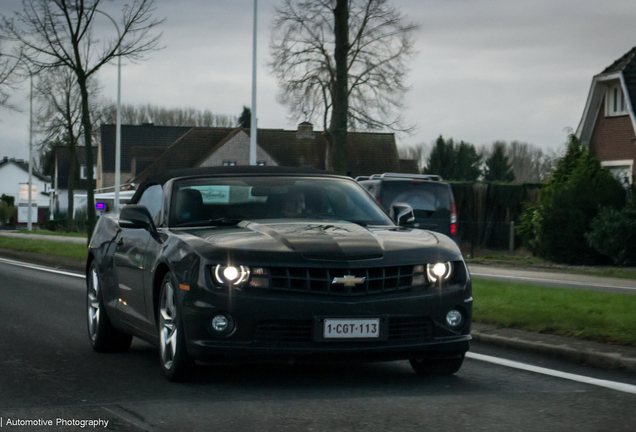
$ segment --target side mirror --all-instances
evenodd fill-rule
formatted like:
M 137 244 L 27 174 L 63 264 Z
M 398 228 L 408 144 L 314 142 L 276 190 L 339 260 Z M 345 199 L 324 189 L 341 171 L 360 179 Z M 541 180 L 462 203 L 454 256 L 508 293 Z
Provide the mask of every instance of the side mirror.
M 414 212 L 412 208 L 409 204 L 405 203 L 394 203 L 391 205 L 390 214 L 391 218 L 393 219 L 398 226 L 407 226 L 415 222 L 415 217 Z
M 156 228 L 148 209 L 142 205 L 126 205 L 121 210 L 119 220 L 119 224 L 121 228 L 144 229 L 152 233 L 156 232 Z

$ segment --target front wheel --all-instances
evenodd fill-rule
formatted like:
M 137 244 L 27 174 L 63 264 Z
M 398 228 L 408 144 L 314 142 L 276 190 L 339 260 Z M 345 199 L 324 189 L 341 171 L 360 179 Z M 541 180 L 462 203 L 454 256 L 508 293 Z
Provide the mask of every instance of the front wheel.
M 96 352 L 124 352 L 128 350 L 131 344 L 132 336 L 122 332 L 113 327 L 105 311 L 101 284 L 97 265 L 94 261 L 90 267 L 87 277 L 87 315 L 89 340 L 92 347 Z
M 195 364 L 187 352 L 178 303 L 175 290 L 172 276 L 169 272 L 163 280 L 160 295 L 158 328 L 160 341 L 160 357 L 162 369 L 167 378 L 171 381 L 180 381 L 186 379 L 194 370 Z
M 410 363 L 417 375 L 426 376 L 449 376 L 458 372 L 462 365 L 465 357 L 464 353 L 455 357 L 445 358 L 431 358 L 411 359 Z

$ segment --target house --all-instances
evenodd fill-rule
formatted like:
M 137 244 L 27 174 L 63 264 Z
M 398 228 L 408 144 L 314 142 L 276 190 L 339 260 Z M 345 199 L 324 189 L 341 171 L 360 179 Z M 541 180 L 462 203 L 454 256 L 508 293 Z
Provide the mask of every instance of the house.
M 188 132 L 193 127 L 161 126 L 155 126 L 150 123 L 139 125 L 121 125 L 121 153 L 120 184 L 124 184 L 133 177 L 135 173 L 139 173 L 149 166 L 157 157 L 178 139 Z M 100 127 L 100 138 L 97 161 L 97 170 L 96 189 L 112 188 L 115 183 L 116 137 L 116 126 L 112 124 L 105 124 Z
M 591 86 L 581 121 L 577 129 L 576 134 L 583 144 L 589 146 L 590 153 L 596 156 L 604 167 L 610 170 L 615 176 L 628 184 L 634 184 L 636 153 L 636 119 L 633 105 L 636 101 L 636 46 L 593 78 Z
M 69 178 L 69 173 L 71 165 L 71 160 L 70 147 L 66 146 L 58 146 L 55 150 L 55 172 L 53 178 L 53 186 L 56 192 L 56 197 L 54 207 L 56 212 L 66 213 L 68 208 L 69 200 L 68 194 Z M 79 145 L 76 149 L 76 154 L 78 163 L 78 167 L 74 183 L 74 194 L 81 195 L 86 195 L 88 183 L 87 178 L 86 151 L 86 147 Z M 93 165 L 93 178 L 97 179 L 98 175 L 97 166 Z M 97 153 L 98 147 L 93 145 L 93 158 Z M 76 211 L 79 206 L 75 206 Z
M 163 170 L 206 166 L 249 165 L 250 130 L 239 127 L 234 129 L 220 128 L 193 128 L 177 140 L 141 172 L 135 172 L 134 182 L 139 182 Z M 304 122 L 299 125 L 297 130 L 269 129 L 258 129 L 257 140 L 257 164 L 272 166 L 285 166 L 296 167 L 309 166 L 319 169 L 325 169 L 324 158 L 327 142 L 322 132 L 314 131 L 312 123 Z M 378 133 L 348 132 L 348 148 L 349 172 L 351 176 L 366 175 L 381 172 L 400 172 L 400 166 L 394 133 Z M 150 153 L 155 150 L 145 149 L 135 152 L 137 158 L 144 152 Z
M 28 184 L 28 162 L 20 159 L 4 157 L 0 162 L 0 197 L 2 194 L 13 197 L 16 208 L 18 208 L 20 201 L 20 184 L 24 185 Z M 32 203 L 37 204 L 38 208 L 38 216 L 37 221 L 42 224 L 45 218 L 44 211 L 50 209 L 50 203 L 51 181 L 49 177 L 45 176 L 34 170 L 32 172 L 32 185 L 37 192 L 32 196 Z M 36 222 L 36 217 L 33 213 L 31 221 Z M 22 201 L 26 201 L 25 196 L 22 196 Z M 25 193 L 28 194 L 28 186 Z

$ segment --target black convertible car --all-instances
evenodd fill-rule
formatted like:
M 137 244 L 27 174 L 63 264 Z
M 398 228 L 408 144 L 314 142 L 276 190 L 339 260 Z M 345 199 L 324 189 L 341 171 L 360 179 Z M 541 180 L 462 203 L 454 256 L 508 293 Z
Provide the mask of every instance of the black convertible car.
M 357 361 L 409 359 L 417 374 L 452 374 L 459 370 L 469 346 L 472 308 L 472 288 L 469 274 L 456 243 L 442 234 L 408 228 L 413 221 L 413 210 L 406 204 L 394 203 L 389 216 L 353 179 L 321 171 L 270 167 L 215 167 L 165 172 L 141 184 L 130 204 L 101 217 L 89 245 L 87 265 L 87 296 L 88 330 L 91 346 L 97 351 L 126 351 L 134 335 L 159 346 L 162 370 L 171 381 L 183 378 L 198 364 L 285 361 Z

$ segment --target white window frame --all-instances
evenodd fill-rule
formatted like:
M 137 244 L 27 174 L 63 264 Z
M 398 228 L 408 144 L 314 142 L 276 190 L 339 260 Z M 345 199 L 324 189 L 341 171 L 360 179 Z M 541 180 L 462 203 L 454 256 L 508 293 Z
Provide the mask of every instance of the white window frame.
M 622 86 L 620 82 L 608 85 L 606 95 L 606 116 L 610 117 L 614 116 L 618 116 L 627 115 L 628 113 L 627 101 Z
M 81 165 L 80 168 L 80 178 L 81 180 L 85 180 L 87 179 L 87 175 L 86 170 L 87 166 L 85 165 Z M 96 180 L 97 180 L 97 168 L 98 167 L 94 166 L 93 173 L 93 179 Z
M 629 184 L 631 185 L 633 181 L 633 177 L 634 173 L 633 168 L 634 160 L 630 159 L 625 160 L 600 161 L 600 163 L 603 168 L 621 167 L 626 166 L 624 167 L 629 167 L 628 172 L 629 172 L 628 177 Z

